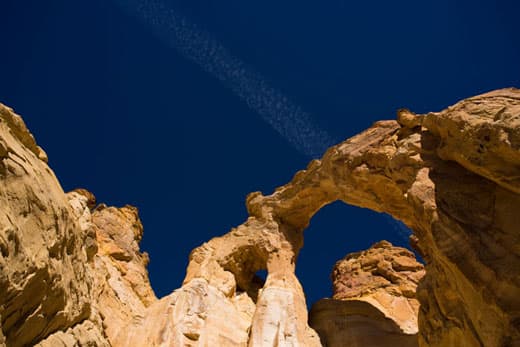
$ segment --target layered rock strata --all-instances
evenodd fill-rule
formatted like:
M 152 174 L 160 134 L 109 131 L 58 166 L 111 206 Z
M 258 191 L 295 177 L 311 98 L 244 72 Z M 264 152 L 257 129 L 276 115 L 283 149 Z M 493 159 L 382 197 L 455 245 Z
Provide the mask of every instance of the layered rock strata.
M 417 284 L 425 273 L 423 265 L 417 262 L 413 253 L 406 249 L 392 246 L 388 241 L 382 241 L 375 244 L 368 250 L 350 254 L 336 264 L 331 275 L 333 282 L 333 298 L 323 299 L 314 304 L 310 312 L 309 323 L 318 333 L 324 346 L 330 347 L 339 346 L 359 347 L 363 346 L 382 347 L 400 346 L 405 347 L 418 347 L 418 318 L 419 304 L 415 296 Z
M 92 309 L 91 292 L 92 274 L 85 265 L 89 261 L 87 251 L 83 246 L 93 237 L 89 230 L 82 228 L 56 178 L 47 166 L 45 153 L 39 148 L 20 117 L 13 113 L 12 110 L 0 105 L 0 307 L 1 325 L 6 345 L 11 346 L 32 345 L 56 332 L 66 330 L 83 322 L 91 315 Z
M 144 309 L 157 300 L 150 286 L 146 269 L 148 256 L 139 252 L 138 243 L 142 236 L 142 227 L 135 208 L 128 206 L 116 208 L 99 205 L 94 211 L 95 199 L 91 193 L 81 189 L 65 194 L 55 176 L 46 163 L 46 155 L 36 144 L 20 117 L 0 103 L 0 346 L 111 346 L 120 328 L 140 315 Z
M 140 253 L 137 245 L 142 231 L 133 208 L 98 208 L 92 212 L 92 197 L 81 191 L 65 195 L 47 164 L 44 152 L 39 148 L 19 117 L 6 107 L 0 106 L 0 294 L 1 340 L 7 346 L 41 345 L 184 346 L 317 346 L 322 344 L 315 331 L 308 326 L 305 298 L 302 288 L 294 273 L 298 253 L 303 243 L 303 232 L 312 217 L 321 207 L 336 200 L 390 214 L 410 227 L 415 233 L 414 245 L 426 260 L 426 274 L 419 284 L 417 294 L 419 303 L 419 346 L 520 346 L 520 213 L 520 90 L 504 89 L 467 99 L 441 112 L 417 115 L 405 110 L 398 111 L 398 121 L 380 121 L 360 134 L 329 149 L 321 160 L 314 160 L 290 182 L 267 197 L 256 191 L 246 198 L 249 217 L 242 225 L 192 251 L 183 287 L 157 301 L 146 279 L 146 256 Z M 254 274 L 263 268 L 269 273 L 264 284 Z

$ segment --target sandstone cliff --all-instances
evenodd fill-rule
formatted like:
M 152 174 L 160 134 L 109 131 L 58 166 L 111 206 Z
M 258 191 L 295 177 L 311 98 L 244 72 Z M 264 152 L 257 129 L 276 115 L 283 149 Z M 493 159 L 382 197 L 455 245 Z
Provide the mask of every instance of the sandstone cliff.
M 95 207 L 95 200 L 90 193 L 80 190 L 65 194 L 46 163 L 46 155 L 36 144 L 20 117 L 3 105 L 0 109 L 0 345 L 91 346 L 321 346 L 320 337 L 308 326 L 305 296 L 294 272 L 305 229 L 313 215 L 323 206 L 336 200 L 390 214 L 407 224 L 414 232 L 414 245 L 426 261 L 426 274 L 418 284 L 417 297 L 420 303 L 418 340 L 419 346 L 520 346 L 520 133 L 520 90 L 504 89 L 467 99 L 440 112 L 417 115 L 405 110 L 398 111 L 398 121 L 381 121 L 357 136 L 330 148 L 320 160 L 314 160 L 290 182 L 266 197 L 257 191 L 246 198 L 249 218 L 241 225 L 222 236 L 213 239 L 192 251 L 183 287 L 160 300 L 155 297 L 147 279 L 147 255 L 138 251 L 142 230 L 135 208 Z M 352 286 L 362 298 L 348 312 L 370 312 L 369 318 L 399 326 L 400 333 L 411 334 L 406 322 L 414 320 L 417 307 L 410 296 L 414 289 L 396 280 L 391 290 L 370 297 L 363 294 L 364 282 Z M 387 294 L 407 299 L 412 316 L 404 318 L 390 306 L 381 305 Z M 338 299 L 350 299 L 339 284 L 349 280 L 341 279 L 336 285 Z M 265 284 L 254 275 L 261 268 L 269 272 Z M 313 317 L 313 325 L 320 326 L 319 317 Z
M 147 255 L 139 252 L 138 243 L 142 235 L 142 227 L 135 208 L 129 206 L 121 208 L 104 208 L 103 204 L 94 209 L 95 197 L 84 189 L 65 194 L 52 172 L 46 164 L 46 155 L 37 145 L 21 119 L 8 108 L 0 104 L 0 315 L 1 321 L 0 345 L 15 346 L 37 345 L 42 346 L 111 346 L 110 341 L 123 325 L 137 316 L 156 299 L 150 286 L 146 269 Z

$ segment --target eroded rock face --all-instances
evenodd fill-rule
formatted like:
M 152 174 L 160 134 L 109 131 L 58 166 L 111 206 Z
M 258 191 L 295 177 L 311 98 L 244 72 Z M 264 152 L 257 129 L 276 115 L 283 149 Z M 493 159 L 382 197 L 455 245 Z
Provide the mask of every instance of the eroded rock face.
M 121 208 L 105 208 L 101 206 L 94 211 L 95 197 L 88 191 L 81 189 L 65 194 L 46 162 L 46 155 L 36 144 L 20 117 L 0 103 L 0 346 L 109 346 L 122 326 L 143 312 L 146 307 L 157 300 L 149 284 L 146 268 L 148 256 L 139 252 L 138 244 L 142 236 L 142 227 L 135 208 L 128 206 Z
M 109 341 L 113 344 L 121 330 L 127 323 L 142 316 L 147 308 L 157 300 L 150 284 L 146 267 L 149 261 L 148 254 L 140 252 L 139 247 L 143 232 L 143 228 L 138 216 L 137 209 L 131 206 L 125 206 L 121 208 L 109 207 L 100 204 L 93 212 L 91 220 L 95 231 L 98 248 L 92 267 L 95 277 L 93 295 L 97 309 L 103 321 L 104 331 Z
M 390 214 L 407 224 L 415 233 L 414 245 L 426 260 L 426 274 L 419 284 L 417 294 L 419 305 L 419 346 L 478 346 L 495 347 L 520 345 L 520 232 L 520 90 L 504 89 L 467 99 L 441 112 L 417 115 L 405 110 L 399 111 L 398 121 L 381 121 L 357 136 L 330 148 L 320 160 L 314 160 L 290 182 L 267 197 L 256 191 L 246 198 L 249 217 L 242 225 L 192 251 L 183 287 L 157 301 L 146 279 L 147 257 L 139 252 L 138 244 L 142 230 L 134 208 L 99 208 L 92 212 L 92 197 L 81 190 L 65 195 L 45 162 L 46 157 L 18 117 L 8 107 L 0 107 L 0 288 L 1 341 L 8 345 L 41 344 L 62 344 L 177 346 L 320 346 L 319 336 L 308 326 L 305 296 L 294 272 L 305 229 L 313 215 L 322 207 L 336 200 Z M 355 312 L 377 307 L 377 303 L 359 300 Z M 379 309 L 370 312 L 381 322 L 389 317 Z M 268 272 L 265 284 L 254 275 L 262 268 Z M 393 289 L 406 293 L 407 289 L 396 283 Z M 338 285 L 338 296 L 348 293 Z
M 319 334 L 323 345 L 330 347 L 337 346 L 372 346 L 376 347 L 393 346 L 418 346 L 418 321 L 419 303 L 415 297 L 417 284 L 425 273 L 423 265 L 417 262 L 413 253 L 404 248 L 394 247 L 387 241 L 381 241 L 365 251 L 350 254 L 336 264 L 332 273 L 334 295 L 332 299 L 323 299 L 314 304 L 310 313 L 310 324 Z
M 91 313 L 92 307 L 90 296 L 92 279 L 91 274 L 85 266 L 87 262 L 87 253 L 83 246 L 89 236 L 88 231 L 81 227 L 71 207 L 56 178 L 47 166 L 45 154 L 37 145 L 21 119 L 8 108 L 0 104 L 0 305 L 1 327 L 7 345 L 12 346 L 32 345 L 57 331 L 67 329 L 87 319 Z

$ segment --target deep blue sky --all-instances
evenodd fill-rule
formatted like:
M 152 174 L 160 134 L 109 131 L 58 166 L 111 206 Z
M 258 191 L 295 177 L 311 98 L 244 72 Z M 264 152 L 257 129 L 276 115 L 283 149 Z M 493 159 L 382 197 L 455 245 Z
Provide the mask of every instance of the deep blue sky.
M 66 191 L 81 186 L 93 191 L 100 202 L 115 205 L 137 205 L 146 230 L 142 248 L 151 254 L 150 273 L 155 292 L 161 297 L 180 286 L 190 250 L 212 237 L 222 234 L 245 220 L 244 198 L 248 192 L 260 190 L 266 194 L 290 180 L 296 171 L 305 167 L 310 158 L 293 147 L 228 87 L 177 51 L 165 36 L 140 17 L 140 12 L 117 5 L 118 0 L 64 1 L 1 0 L 0 100 L 20 113 L 49 156 L 51 165 Z M 500 87 L 520 86 L 520 53 L 517 0 L 467 1 L 463 0 L 351 2 L 343 0 L 322 1 L 164 0 L 165 6 L 200 28 L 271 85 L 313 116 L 314 122 L 337 139 L 345 139 L 370 126 L 376 120 L 393 118 L 397 108 L 407 107 L 417 112 L 437 111 L 463 98 Z M 383 238 L 399 244 L 405 244 L 393 224 L 377 213 L 336 203 L 318 212 L 306 234 L 306 241 L 297 270 L 310 302 L 330 294 L 329 274 L 334 262 L 349 252 L 363 249 Z

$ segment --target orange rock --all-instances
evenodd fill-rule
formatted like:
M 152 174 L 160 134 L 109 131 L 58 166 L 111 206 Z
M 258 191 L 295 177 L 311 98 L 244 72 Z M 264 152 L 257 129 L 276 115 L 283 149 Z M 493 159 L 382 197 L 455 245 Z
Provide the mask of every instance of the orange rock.
M 330 347 L 337 346 L 411 346 L 418 346 L 418 321 L 419 303 L 415 296 L 417 284 L 425 274 L 424 266 L 416 261 L 414 254 L 403 248 L 392 246 L 388 241 L 380 241 L 367 250 L 347 255 L 345 258 L 336 263 L 332 273 L 334 295 L 332 299 L 323 299 L 314 304 L 310 313 L 309 323 L 319 334 L 323 345 Z

